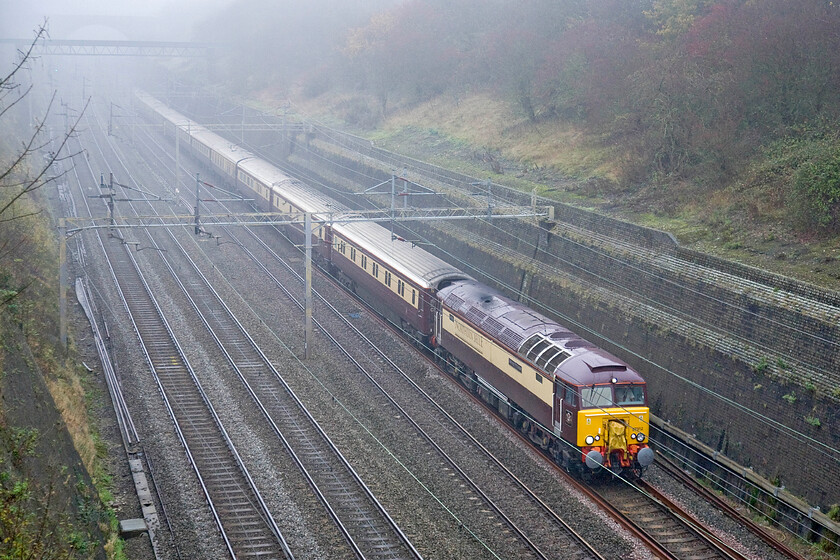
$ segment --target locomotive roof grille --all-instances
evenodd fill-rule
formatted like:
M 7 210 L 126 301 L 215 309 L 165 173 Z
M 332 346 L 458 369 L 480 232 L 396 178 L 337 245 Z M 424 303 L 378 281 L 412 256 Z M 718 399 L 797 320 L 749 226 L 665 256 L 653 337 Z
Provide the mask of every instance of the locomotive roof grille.
M 445 299 L 445 304 L 451 308 L 455 309 L 459 309 L 463 305 L 464 301 L 461 297 L 451 292 Z
M 562 362 L 569 358 L 572 355 L 551 339 L 543 334 L 537 333 L 528 338 L 520 347 L 518 353 L 523 357 L 549 373 L 553 373 Z
M 503 333 L 499 337 L 500 341 L 504 343 L 511 348 L 517 348 L 521 345 L 523 341 L 523 337 L 522 335 L 511 330 L 506 328 Z
M 498 321 L 492 317 L 487 317 L 483 323 L 482 326 L 486 331 L 492 333 L 498 337 L 504 331 L 505 327 Z
M 472 306 L 466 313 L 466 318 L 475 323 L 480 325 L 487 317 L 486 313 Z

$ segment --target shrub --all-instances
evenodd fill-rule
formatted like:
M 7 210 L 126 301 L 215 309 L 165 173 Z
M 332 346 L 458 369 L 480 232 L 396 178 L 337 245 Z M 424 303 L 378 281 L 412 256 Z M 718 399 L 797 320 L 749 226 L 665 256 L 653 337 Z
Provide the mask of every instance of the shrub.
M 791 210 L 795 225 L 802 230 L 823 233 L 835 233 L 840 231 L 840 182 L 840 146 L 831 145 L 810 160 L 803 163 L 797 170 L 794 176 Z
M 819 418 L 810 416 L 806 417 L 805 418 L 805 422 L 814 427 L 819 428 L 821 425 Z

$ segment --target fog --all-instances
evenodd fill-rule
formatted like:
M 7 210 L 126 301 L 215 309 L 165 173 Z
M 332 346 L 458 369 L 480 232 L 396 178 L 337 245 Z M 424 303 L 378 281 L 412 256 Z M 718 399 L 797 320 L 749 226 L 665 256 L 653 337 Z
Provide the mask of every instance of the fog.
M 0 38 L 31 38 L 35 28 L 47 19 L 51 39 L 57 39 L 186 41 L 192 39 L 193 29 L 197 22 L 233 3 L 235 0 L 144 0 L 140 1 L 120 0 L 35 0 L 28 2 L 17 0 L 0 0 Z
M 38 27 L 47 21 L 47 37 L 56 40 L 115 40 L 218 43 L 224 46 L 216 51 L 214 66 L 225 76 L 223 80 L 237 89 L 266 85 L 272 82 L 288 83 L 296 77 L 322 65 L 342 47 L 350 27 L 364 25 L 373 14 L 394 7 L 400 0 L 137 0 L 37 0 L 27 3 L 16 0 L 0 0 L 0 37 L 10 39 L 31 39 Z M 207 74 L 204 70 L 174 60 L 163 63 L 171 70 L 175 65 L 182 74 Z M 87 67 L 90 61 L 72 60 L 74 65 Z M 66 59 L 55 63 L 64 66 L 72 61 Z M 134 66 L 136 59 L 126 66 Z

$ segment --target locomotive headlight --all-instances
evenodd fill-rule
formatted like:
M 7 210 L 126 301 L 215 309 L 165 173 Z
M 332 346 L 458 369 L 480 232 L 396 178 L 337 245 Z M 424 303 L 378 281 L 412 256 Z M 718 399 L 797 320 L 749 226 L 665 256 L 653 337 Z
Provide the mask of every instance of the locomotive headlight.
M 639 443 L 643 442 L 645 440 L 645 436 L 643 433 L 639 433 L 636 438 Z
M 637 438 L 637 436 L 635 432 L 634 432 L 630 434 L 630 438 L 634 440 L 638 439 Z
M 592 437 L 594 436 L 589 435 L 587 437 L 586 435 L 585 441 L 587 445 L 592 445 L 596 439 Z

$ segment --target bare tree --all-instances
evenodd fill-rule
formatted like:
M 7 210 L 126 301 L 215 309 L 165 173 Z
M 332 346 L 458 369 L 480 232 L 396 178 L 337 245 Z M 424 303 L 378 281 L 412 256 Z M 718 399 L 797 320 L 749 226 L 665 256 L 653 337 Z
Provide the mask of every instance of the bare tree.
M 18 50 L 16 59 L 9 72 L 0 79 L 0 127 L 7 138 L 16 138 L 3 146 L 0 155 L 0 277 L 5 278 L 0 288 L 0 305 L 7 305 L 34 282 L 34 276 L 9 279 L 16 276 L 4 267 L 4 263 L 13 263 L 12 272 L 20 267 L 23 258 L 34 242 L 31 235 L 26 234 L 25 219 L 40 213 L 37 203 L 23 202 L 36 190 L 59 179 L 73 167 L 68 167 L 59 173 L 52 173 L 59 162 L 71 159 L 79 153 L 70 153 L 68 143 L 75 135 L 84 109 L 61 137 L 52 137 L 47 122 L 56 102 L 57 93 L 53 91 L 46 108 L 39 117 L 29 123 L 29 117 L 21 119 L 19 110 L 25 99 L 33 94 L 33 84 L 21 85 L 21 74 L 31 68 L 38 45 L 48 38 L 46 19 L 35 31 L 34 38 L 27 48 Z
M 47 133 L 47 120 L 54 107 L 57 93 L 53 91 L 47 107 L 42 116 L 31 123 L 32 131 L 25 136 L 19 147 L 8 159 L 4 158 L 5 165 L 0 170 L 0 224 L 25 217 L 30 214 L 9 216 L 9 210 L 23 197 L 64 175 L 67 170 L 57 175 L 47 174 L 57 162 L 73 158 L 77 153 L 68 153 L 67 146 L 70 138 L 74 137 L 79 123 L 84 113 L 84 109 L 61 138 L 55 141 Z M 18 50 L 18 56 L 9 73 L 0 79 L 0 121 L 11 116 L 11 110 L 32 93 L 32 83 L 23 89 L 18 78 L 23 70 L 28 70 L 35 59 L 35 50 L 39 42 L 43 42 L 48 36 L 46 19 L 36 30 L 34 39 L 25 50 Z M 46 157 L 37 165 L 31 166 L 38 153 L 46 153 Z M 52 143 L 54 148 L 47 150 Z

